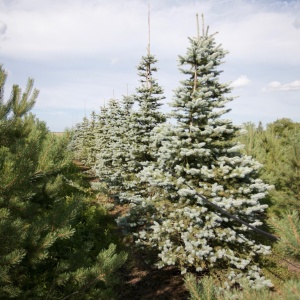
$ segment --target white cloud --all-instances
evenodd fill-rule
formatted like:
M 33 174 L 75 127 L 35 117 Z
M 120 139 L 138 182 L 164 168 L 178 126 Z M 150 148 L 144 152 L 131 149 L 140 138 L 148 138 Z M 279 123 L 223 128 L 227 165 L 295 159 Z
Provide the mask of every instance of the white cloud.
M 36 1 L 30 0 L 25 3 L 20 1 L 15 2 L 19 4 L 11 7 L 0 4 L 0 18 L 9 25 L 9 42 L 3 48 L 2 53 L 8 56 L 26 59 L 33 59 L 48 60 L 69 57 L 88 56 L 93 57 L 97 56 L 102 57 L 113 49 L 121 49 L 130 52 L 141 40 L 146 27 L 146 21 L 142 24 L 143 10 L 143 5 L 131 0 L 127 5 L 126 1 L 119 1 L 112 5 L 111 2 L 103 1 L 98 2 L 78 0 L 72 1 L 68 0 L 64 1 Z
M 6 40 L 7 25 L 0 20 L 0 41 L 2 41 Z M 0 49 L 1 47 L 3 45 L 0 45 Z
M 135 87 L 139 84 L 135 67 L 146 50 L 148 41 L 147 14 L 148 0 L 120 0 L 116 1 L 98 0 L 0 0 L 0 40 L 5 37 L 5 43 L 0 43 L 0 56 L 5 68 L 12 71 L 8 81 L 12 83 L 23 83 L 29 75 L 36 79 L 36 85 L 41 91 L 36 108 L 49 111 L 57 109 L 97 109 L 105 99 L 112 97 L 113 90 L 117 98 L 126 93 L 126 86 L 129 85 L 129 93 L 135 91 Z M 196 0 L 177 1 L 173 0 L 157 1 L 151 0 L 151 51 L 158 59 L 158 72 L 156 77 L 164 88 L 167 97 L 166 102 L 170 102 L 174 90 L 184 76 L 177 69 L 177 56 L 186 53 L 188 38 L 197 34 L 195 13 L 204 14 L 205 24 L 209 25 L 211 33 L 219 31 L 216 40 L 225 50 L 229 50 L 229 55 L 225 57 L 226 64 L 221 66 L 226 82 L 233 78 L 232 86 L 236 88 L 244 87 L 251 82 L 251 89 L 247 88 L 239 90 L 240 96 L 236 103 L 243 103 L 239 109 L 234 108 L 234 113 L 242 115 L 245 121 L 250 121 L 257 111 L 265 111 L 261 108 L 266 98 L 271 98 L 273 111 L 267 116 L 271 119 L 276 109 L 281 113 L 295 113 L 298 102 L 293 98 L 293 107 L 286 99 L 296 97 L 298 93 L 286 93 L 284 104 L 285 109 L 274 104 L 274 97 L 282 97 L 282 93 L 261 93 L 261 82 L 271 82 L 264 90 L 298 90 L 298 81 L 291 82 L 299 76 L 300 60 L 300 25 L 298 1 L 268 0 Z M 271 83 L 272 78 L 276 78 L 277 82 Z
M 231 83 L 231 87 L 236 88 L 240 88 L 246 86 L 250 83 L 250 81 L 246 75 L 243 75 L 239 76 L 239 78 L 235 80 Z
M 293 25 L 298 29 L 300 29 L 300 17 L 297 17 L 294 22 Z
M 118 63 L 119 59 L 117 58 L 112 58 L 111 61 L 111 65 L 114 65 Z
M 221 41 L 226 49 L 230 50 L 230 56 L 237 60 L 248 60 L 249 63 L 274 63 L 289 64 L 300 63 L 300 58 L 299 54 L 300 48 L 300 31 L 295 28 L 292 24 L 290 15 L 288 14 L 277 12 L 257 12 L 244 15 L 244 19 L 239 21 L 229 20 L 224 20 L 220 21 L 219 28 L 220 34 L 218 37 Z
M 6 34 L 7 26 L 6 24 L 1 21 L 0 22 L 0 36 L 4 36 Z
M 127 55 L 146 48 L 147 38 L 147 1 L 129 0 L 108 1 L 76 0 L 54 1 L 39 0 L 14 1 L 15 5 L 3 5 L 0 0 L 0 17 L 9 27 L 9 42 L 3 47 L 2 54 L 17 57 L 48 59 L 60 57 L 75 57 L 87 55 L 101 57 L 108 55 L 111 49 L 119 49 Z M 220 31 L 217 37 L 236 59 L 243 59 L 247 57 L 249 61 L 259 61 L 268 62 L 272 61 L 285 62 L 300 61 L 298 53 L 300 46 L 300 32 L 292 24 L 291 18 L 298 24 L 297 17 L 285 12 L 263 10 L 263 5 L 258 1 L 237 1 L 216 0 L 212 1 L 168 1 L 166 5 L 152 1 L 151 27 L 153 47 L 161 53 L 161 57 L 168 56 L 170 49 L 179 53 L 187 44 L 187 36 L 194 36 L 196 32 L 195 12 L 204 13 L 206 19 L 205 23 L 210 25 L 212 31 Z
M 263 91 L 293 91 L 300 90 L 300 80 L 296 80 L 289 83 L 283 84 L 278 81 L 274 81 L 270 82 L 267 86 L 263 88 Z

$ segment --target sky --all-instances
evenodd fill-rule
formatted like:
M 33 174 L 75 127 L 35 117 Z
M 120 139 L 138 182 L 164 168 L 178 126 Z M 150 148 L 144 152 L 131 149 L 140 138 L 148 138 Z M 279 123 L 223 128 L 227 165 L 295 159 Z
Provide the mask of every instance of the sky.
M 50 131 L 61 131 L 74 126 L 93 111 L 98 112 L 107 101 L 113 97 L 121 99 L 123 95 L 134 93 L 139 83 L 136 67 L 147 52 L 148 36 L 148 2 L 151 9 L 151 52 L 158 60 L 158 71 L 155 75 L 159 83 L 164 89 L 166 98 L 163 111 L 170 111 L 169 105 L 176 89 L 185 76 L 178 71 L 178 55 L 184 55 L 189 44 L 188 37 L 195 37 L 197 33 L 196 13 L 204 15 L 204 24 L 209 26 L 210 33 L 219 32 L 215 37 L 217 44 L 222 44 L 222 48 L 229 51 L 221 67 L 222 73 L 220 82 L 229 82 L 233 88 L 231 95 L 237 97 L 227 105 L 232 110 L 225 117 L 231 119 L 236 124 L 250 122 L 267 124 L 281 118 L 289 118 L 296 122 L 300 122 L 300 0 L 148 0 L 0 0 L 0 62 L 8 74 L 4 96 L 9 97 L 12 85 L 18 83 L 24 90 L 28 77 L 35 79 L 35 86 L 40 92 L 33 113 L 41 120 L 45 121 Z

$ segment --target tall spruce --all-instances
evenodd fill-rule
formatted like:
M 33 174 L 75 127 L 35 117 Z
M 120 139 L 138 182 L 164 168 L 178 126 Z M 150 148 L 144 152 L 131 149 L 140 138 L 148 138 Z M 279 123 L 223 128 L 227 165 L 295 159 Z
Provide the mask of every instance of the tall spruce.
M 123 110 L 118 100 L 112 98 L 108 103 L 108 107 L 102 109 L 100 114 L 103 122 L 102 123 L 101 130 L 96 137 L 96 145 L 97 151 L 95 164 L 93 168 L 96 174 L 100 179 L 100 184 L 94 184 L 94 187 L 98 186 L 98 188 L 104 190 L 110 194 L 115 193 L 115 189 L 119 186 L 120 178 L 118 170 L 121 168 L 116 161 L 116 157 L 119 155 L 120 149 L 117 148 L 123 135 L 122 133 L 123 129 Z
M 226 53 L 220 45 L 216 45 L 214 34 L 209 34 L 208 30 L 195 38 L 190 38 L 186 55 L 179 56 L 180 70 L 186 77 L 176 91 L 172 104 L 174 117 L 177 121 L 176 125 L 160 126 L 153 131 L 153 148 L 159 147 L 153 163 L 142 170 L 140 180 L 148 185 L 148 197 L 141 199 L 140 203 L 132 208 L 127 217 L 123 218 L 120 222 L 129 223 L 131 227 L 136 228 L 137 244 L 153 247 L 158 250 L 159 261 L 158 266 L 177 265 L 183 273 L 190 270 L 218 275 L 221 279 L 223 288 L 228 288 L 237 284 L 243 285 L 244 279 L 254 288 L 271 285 L 271 282 L 262 276 L 259 267 L 255 262 L 260 255 L 270 253 L 270 248 L 256 241 L 256 235 L 252 230 L 222 214 L 203 201 L 199 194 L 227 212 L 255 226 L 263 225 L 261 218 L 267 206 L 260 203 L 271 187 L 258 178 L 260 164 L 249 156 L 241 154 L 241 145 L 233 141 L 240 129 L 229 120 L 221 117 L 230 110 L 224 107 L 233 98 L 227 95 L 231 90 L 228 84 L 219 83 L 219 67 Z
M 164 97 L 163 93 L 163 89 L 158 83 L 154 76 L 154 72 L 157 72 L 157 67 L 154 65 L 157 63 L 157 59 L 150 52 L 150 43 L 148 47 L 147 55 L 142 57 L 141 61 L 137 68 L 140 79 L 140 85 L 136 90 L 136 94 L 133 95 L 133 99 L 138 105 L 138 110 L 131 113 L 129 121 L 129 130 L 125 133 L 127 142 L 129 142 L 131 150 L 129 156 L 127 156 L 127 165 L 130 167 L 125 170 L 123 178 L 123 188 L 125 192 L 121 193 L 120 197 L 134 202 L 139 200 L 142 191 L 141 184 L 137 175 L 142 169 L 146 165 L 155 159 L 154 156 L 153 150 L 150 145 L 151 143 L 151 135 L 154 128 L 166 121 L 166 115 L 160 111 Z
M 132 147 L 128 133 L 131 131 L 131 117 L 133 112 L 133 108 L 134 100 L 132 96 L 124 96 L 122 100 L 120 109 L 119 114 L 119 118 L 117 123 L 116 133 L 114 134 L 114 138 L 113 142 L 111 146 L 112 160 L 112 164 L 111 175 L 114 182 L 114 186 L 115 191 L 119 196 L 120 191 L 124 190 L 124 183 L 126 179 L 128 174 L 132 173 L 135 167 L 133 154 Z
M 152 130 L 158 125 L 166 121 L 166 116 L 159 110 L 162 105 L 161 101 L 165 98 L 163 95 L 163 89 L 159 85 L 153 75 L 157 70 L 155 56 L 150 53 L 150 44 L 146 56 L 142 57 L 140 64 L 137 67 L 141 85 L 136 90 L 136 94 L 124 97 L 120 104 L 114 100 L 109 103 L 109 107 L 104 135 L 99 136 L 98 146 L 104 138 L 108 142 L 103 146 L 97 156 L 97 160 L 94 168 L 102 183 L 93 185 L 101 189 L 105 186 L 108 193 L 117 193 L 119 198 L 134 201 L 134 197 L 138 197 L 141 191 L 137 175 L 148 162 L 153 161 L 154 157 L 150 143 L 150 138 Z M 133 109 L 134 103 L 138 104 L 137 111 Z M 109 134 L 109 138 L 104 137 Z

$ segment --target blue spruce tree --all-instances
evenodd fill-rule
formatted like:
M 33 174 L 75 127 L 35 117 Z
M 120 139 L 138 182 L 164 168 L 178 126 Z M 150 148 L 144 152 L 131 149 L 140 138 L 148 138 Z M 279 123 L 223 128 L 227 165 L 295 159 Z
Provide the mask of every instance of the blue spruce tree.
M 123 220 L 136 229 L 135 236 L 139 245 L 157 248 L 159 258 L 158 267 L 177 265 L 183 274 L 188 270 L 213 274 L 221 278 L 223 289 L 238 284 L 242 286 L 245 280 L 254 288 L 270 286 L 271 282 L 262 276 L 260 269 L 255 262 L 257 258 L 270 252 L 269 247 L 257 242 L 255 234 L 249 227 L 234 221 L 204 201 L 202 195 L 216 206 L 254 226 L 262 225 L 261 217 L 267 206 L 261 203 L 271 187 L 258 178 L 260 164 L 252 158 L 241 153 L 241 145 L 232 140 L 239 132 L 239 127 L 232 124 L 231 120 L 221 117 L 230 110 L 224 105 L 233 99 L 228 94 L 230 90 L 229 84 L 220 83 L 219 78 L 221 71 L 219 67 L 226 53 L 220 45 L 216 45 L 215 34 L 209 34 L 207 29 L 203 34 L 189 40 L 189 46 L 185 55 L 179 56 L 180 70 L 185 77 L 176 91 L 172 104 L 174 117 L 177 121 L 176 125 L 159 125 L 152 133 L 152 147 L 158 150 L 152 163 L 145 167 L 139 175 L 139 180 L 147 186 L 147 196 L 140 199 Z

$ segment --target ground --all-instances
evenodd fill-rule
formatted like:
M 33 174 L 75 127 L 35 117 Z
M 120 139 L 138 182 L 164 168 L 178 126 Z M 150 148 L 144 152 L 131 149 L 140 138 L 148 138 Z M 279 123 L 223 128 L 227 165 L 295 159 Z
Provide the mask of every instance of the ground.
M 119 275 L 121 279 L 121 283 L 117 292 L 117 300 L 185 300 L 189 298 L 189 294 L 185 288 L 182 275 L 180 273 L 179 269 L 173 266 L 169 266 L 161 269 L 154 268 L 152 264 L 147 264 L 145 261 L 154 259 L 155 255 L 137 248 L 134 242 L 130 236 L 125 236 L 115 222 L 115 227 L 114 234 L 117 234 L 122 242 L 125 251 L 128 253 L 129 257 L 127 262 L 124 267 L 119 270 Z M 114 221 L 119 216 L 125 213 L 127 209 L 126 205 L 122 205 L 104 195 L 99 194 L 95 200 L 106 206 L 111 208 L 108 211 Z M 74 163 L 84 172 L 88 171 L 88 168 L 78 161 Z M 93 182 L 99 180 L 95 176 L 91 176 L 86 179 Z
M 182 275 L 180 273 L 179 269 L 173 266 L 169 266 L 161 269 L 158 269 L 151 264 L 148 264 L 144 261 L 155 260 L 155 254 L 151 254 L 148 250 L 144 251 L 136 247 L 134 242 L 130 236 L 125 236 L 122 232 L 120 228 L 116 227 L 117 234 L 120 235 L 126 250 L 129 256 L 128 261 L 124 267 L 120 270 L 119 274 L 122 280 L 122 284 L 118 293 L 118 300 L 187 300 L 189 295 L 185 288 Z M 126 212 L 126 205 L 122 205 L 115 203 L 113 199 L 109 199 L 106 197 L 100 197 L 98 199 L 115 205 L 113 207 L 109 212 L 111 216 L 115 219 Z

